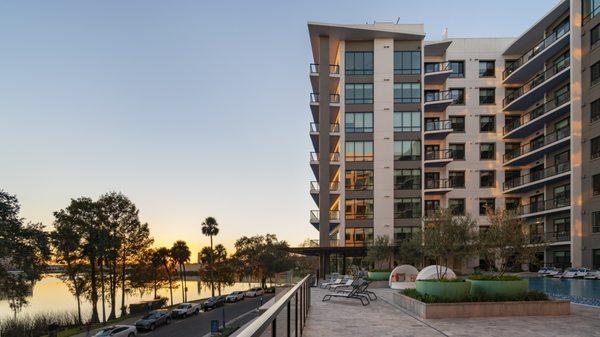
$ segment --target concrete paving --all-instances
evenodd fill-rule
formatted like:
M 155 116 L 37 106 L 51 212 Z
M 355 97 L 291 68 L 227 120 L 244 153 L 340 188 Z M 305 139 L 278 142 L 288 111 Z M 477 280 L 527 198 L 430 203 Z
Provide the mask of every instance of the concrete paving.
M 600 336 L 600 308 L 571 304 L 571 316 L 547 317 L 530 316 L 526 317 L 510 317 L 442 319 L 428 320 L 421 319 L 416 317 L 393 304 L 392 299 L 394 290 L 388 289 L 373 289 L 378 295 L 379 299 L 366 306 L 362 306 L 359 301 L 348 299 L 333 299 L 327 302 L 321 302 L 322 297 L 329 291 L 318 288 L 312 288 L 312 304 L 303 337 L 340 336 L 413 336 L 417 337 L 442 336 L 502 337 L 529 336 L 537 337 L 560 336 L 579 337 Z

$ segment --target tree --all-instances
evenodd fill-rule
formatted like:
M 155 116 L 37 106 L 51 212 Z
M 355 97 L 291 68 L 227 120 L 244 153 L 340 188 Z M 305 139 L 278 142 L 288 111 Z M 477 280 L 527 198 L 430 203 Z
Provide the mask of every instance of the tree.
M 204 221 L 201 226 L 201 230 L 203 235 L 210 237 L 210 252 L 213 253 L 213 236 L 218 235 L 219 231 L 218 224 L 215 218 L 211 217 L 207 217 Z M 211 292 L 213 297 L 215 296 L 214 287 L 214 276 L 213 272 L 214 268 L 211 268 L 210 280 L 211 286 Z M 214 260 L 211 255 L 210 263 L 213 264 Z
M 381 266 L 387 264 L 388 269 L 391 270 L 394 257 L 396 250 L 394 246 L 391 243 L 388 236 L 384 235 L 385 236 L 377 236 L 374 241 L 372 245 L 368 247 L 366 259 L 370 262 L 375 264 L 377 269 L 377 263 Z
M 263 236 L 245 237 L 238 239 L 234 245 L 236 249 L 235 258 L 242 262 L 245 267 L 250 273 L 254 277 L 260 281 L 262 286 L 266 287 L 266 280 L 273 277 L 276 273 L 291 270 L 294 266 L 294 260 L 286 250 L 289 247 L 286 241 L 278 241 L 275 235 L 271 234 L 267 234 Z
M 157 290 L 162 287 L 168 285 L 168 280 L 167 273 L 164 273 L 159 270 L 163 267 L 163 262 L 161 254 L 155 249 L 149 249 L 147 254 L 144 256 L 150 256 L 150 265 L 152 273 L 152 281 L 153 285 L 154 299 L 158 298 L 157 295 Z
M 397 255 L 400 263 L 412 265 L 417 267 L 422 265 L 423 256 L 422 245 L 422 239 L 423 235 L 422 231 L 418 230 L 411 235 L 407 240 L 403 240 L 400 244 L 397 251 Z
M 185 241 L 180 240 L 176 241 L 171 249 L 171 254 L 173 258 L 177 263 L 179 265 L 180 279 L 182 283 L 182 298 L 184 302 L 187 302 L 187 284 L 186 276 L 185 263 L 189 262 L 191 254 L 190 250 Z
M 19 218 L 20 205 L 16 197 L 0 190 L 0 289 L 9 300 L 10 306 L 15 316 L 27 302 L 26 297 L 32 284 L 41 278 L 46 266 L 46 262 L 50 256 L 49 239 L 47 234 L 43 229 L 42 224 L 24 223 L 24 219 Z
M 173 304 L 173 295 L 172 272 L 172 266 L 173 268 L 171 257 L 171 253 L 169 249 L 165 247 L 161 247 L 156 250 L 157 257 L 161 262 L 162 266 L 164 269 L 166 275 L 167 275 L 170 293 L 170 301 L 171 307 Z
M 511 263 L 528 263 L 536 259 L 535 253 L 545 244 L 541 242 L 531 246 L 530 241 L 530 234 L 527 227 L 522 219 L 518 217 L 514 211 L 505 210 L 493 210 L 488 208 L 486 213 L 490 221 L 490 226 L 485 230 L 479 232 L 477 243 L 477 249 L 481 257 L 486 260 L 490 268 L 494 265 L 498 267 L 498 276 L 502 276 L 508 269 Z
M 235 281 L 236 269 L 238 265 L 236 259 L 230 259 L 224 246 L 219 244 L 214 247 L 212 253 L 210 247 L 202 247 L 200 254 L 200 262 L 202 263 L 202 267 L 200 271 L 202 277 L 212 275 L 214 275 L 214 282 L 216 285 L 219 297 L 221 295 L 221 291 L 224 286 L 234 285 Z M 209 262 L 213 259 L 213 263 Z
M 476 224 L 470 217 L 466 216 L 458 217 L 454 217 L 449 209 L 439 209 L 432 216 L 425 219 L 425 227 L 423 235 L 423 249 L 424 257 L 434 260 L 437 266 L 443 266 L 447 268 L 438 267 L 436 270 L 438 279 L 443 279 L 446 275 L 449 260 L 452 259 L 455 261 L 472 256 L 474 251 L 473 232 Z

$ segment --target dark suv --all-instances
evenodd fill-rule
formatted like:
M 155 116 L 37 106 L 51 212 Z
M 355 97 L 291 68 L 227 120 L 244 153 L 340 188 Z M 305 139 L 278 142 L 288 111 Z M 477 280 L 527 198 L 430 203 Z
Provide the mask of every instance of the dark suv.
M 160 326 L 169 324 L 171 320 L 170 313 L 166 311 L 159 310 L 155 311 L 152 311 L 143 316 L 141 319 L 135 322 L 135 326 L 138 331 L 146 330 L 150 331 L 155 329 L 155 328 Z
M 217 297 L 212 297 L 208 299 L 203 303 L 202 308 L 206 311 L 219 307 L 223 306 L 225 303 L 225 296 L 215 296 Z

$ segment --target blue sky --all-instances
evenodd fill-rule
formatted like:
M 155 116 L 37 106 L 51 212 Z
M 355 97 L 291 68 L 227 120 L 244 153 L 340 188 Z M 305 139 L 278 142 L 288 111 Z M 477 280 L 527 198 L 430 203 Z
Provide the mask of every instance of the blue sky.
M 446 26 L 450 37 L 516 37 L 558 2 L 549 0 L 505 1 L 260 1 L 132 1 L 116 0 L 94 1 L 2 1 L 0 8 L 0 188 L 17 195 L 23 205 L 22 216 L 51 225 L 53 211 L 65 207 L 71 197 L 96 196 L 111 190 L 123 191 L 140 207 L 142 219 L 148 222 L 159 244 L 169 244 L 183 238 L 195 249 L 208 243 L 200 234 L 201 219 L 212 214 L 222 224 L 218 241 L 229 247 L 238 236 L 270 232 L 295 245 L 307 237 L 317 238 L 317 232 L 308 223 L 308 211 L 316 207 L 308 194 L 309 180 L 313 180 L 308 163 L 310 150 L 308 95 L 310 91 L 308 71 L 311 60 L 306 21 L 357 23 L 396 20 L 399 15 L 401 23 L 424 23 L 428 38 L 437 40 Z

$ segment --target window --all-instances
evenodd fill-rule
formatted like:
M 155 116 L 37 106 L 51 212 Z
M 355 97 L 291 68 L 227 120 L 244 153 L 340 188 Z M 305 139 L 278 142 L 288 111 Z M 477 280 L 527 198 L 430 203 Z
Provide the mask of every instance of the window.
M 416 233 L 419 229 L 419 227 L 409 226 L 411 227 L 405 226 L 403 227 L 395 227 L 394 230 L 394 239 L 396 243 L 397 243 L 411 239 L 414 233 Z
M 346 190 L 372 190 L 374 183 L 374 174 L 373 170 L 347 170 L 345 176 L 345 186 Z
M 425 213 L 426 217 L 432 217 L 440 208 L 440 200 L 426 200 L 425 203 Z
M 451 151 L 453 160 L 465 160 L 465 144 L 463 143 L 451 143 L 449 144 L 449 148 Z
M 495 61 L 491 61 L 487 60 L 489 61 L 479 61 L 479 77 L 494 77 L 495 75 Z
M 450 200 L 449 198 L 449 207 L 452 215 L 456 216 L 460 216 L 465 215 L 465 199 L 463 198 L 459 198 L 455 199 L 451 198 Z
M 402 190 L 417 190 L 421 189 L 421 169 L 395 169 L 394 172 L 394 183 L 395 189 Z
M 479 201 L 479 215 L 486 215 L 487 209 L 488 208 L 492 211 L 496 210 L 495 209 L 495 198 L 480 198 Z
M 373 199 L 345 199 L 345 219 L 350 220 L 373 219 L 374 207 L 373 203 Z
M 396 198 L 394 201 L 394 211 L 396 219 L 404 219 L 421 218 L 421 198 Z
M 394 74 L 405 75 L 420 74 L 421 70 L 421 53 L 418 51 L 395 51 L 394 54 Z
M 596 137 L 591 139 L 591 159 L 595 159 L 600 157 L 600 137 Z
M 600 269 L 600 249 L 593 249 L 592 252 L 592 263 L 593 269 Z
M 453 103 L 451 104 L 460 105 L 464 105 L 465 103 L 465 89 L 463 88 L 451 88 L 450 91 L 451 98 L 453 99 Z
M 596 100 L 591 103 L 591 122 L 595 122 L 599 120 L 600 120 L 600 99 Z
M 450 78 L 463 78 L 464 76 L 464 61 L 450 61 L 449 65 L 452 70 L 452 74 L 451 72 Z
M 418 111 L 414 112 L 394 112 L 394 132 L 419 132 L 421 129 L 421 113 Z
M 421 160 L 421 141 L 405 140 L 400 141 L 394 141 L 394 160 L 402 160 L 400 161 L 409 160 Z
M 345 128 L 346 132 L 351 133 L 358 133 L 373 132 L 373 113 L 369 112 L 354 112 L 350 113 L 345 113 Z
M 570 217 L 560 217 L 562 218 L 558 218 L 554 219 L 553 223 L 553 227 L 555 234 L 556 239 L 559 241 L 565 241 L 569 239 L 570 235 Z
M 345 65 L 345 73 L 348 75 L 373 75 L 373 52 L 346 52 Z
M 480 187 L 483 188 L 491 188 L 495 187 L 495 171 L 493 170 L 484 170 L 480 171 Z
M 480 132 L 495 132 L 495 117 L 492 115 L 487 115 L 483 116 L 484 115 L 480 116 Z
M 480 143 L 480 160 L 494 160 L 495 158 L 495 143 Z
M 520 199 L 518 198 L 506 198 L 505 201 L 505 209 L 511 211 L 517 211 L 520 205 Z
M 600 211 L 596 211 L 592 213 L 592 232 L 595 233 L 600 233 Z
M 495 104 L 495 88 L 480 88 L 479 91 L 479 104 L 482 105 Z
M 553 192 L 556 207 L 564 207 L 569 205 L 570 195 L 570 186 L 571 185 L 567 184 L 566 185 L 562 185 L 560 186 L 554 187 Z
M 464 188 L 465 186 L 465 171 L 449 171 L 449 178 L 450 186 L 454 188 Z
M 345 149 L 346 149 L 345 154 L 346 161 L 373 161 L 373 141 L 347 141 Z
M 345 228 L 345 246 L 358 246 L 358 247 L 371 245 L 374 240 L 373 228 Z
M 600 195 L 600 174 L 599 174 L 592 176 L 592 187 L 593 193 L 591 193 L 595 196 Z
M 450 116 L 449 119 L 451 121 L 452 129 L 454 133 L 464 133 L 465 131 L 465 117 L 463 116 Z
M 373 103 L 373 84 L 361 83 L 356 83 L 352 84 L 345 84 L 345 104 L 369 104 Z
M 421 103 L 421 83 L 394 83 L 394 103 Z
M 591 85 L 593 85 L 597 83 L 600 79 L 600 62 L 597 62 L 591 66 Z
M 594 46 L 599 40 L 600 42 L 600 24 L 597 25 L 591 29 L 590 33 L 591 37 L 591 45 Z

